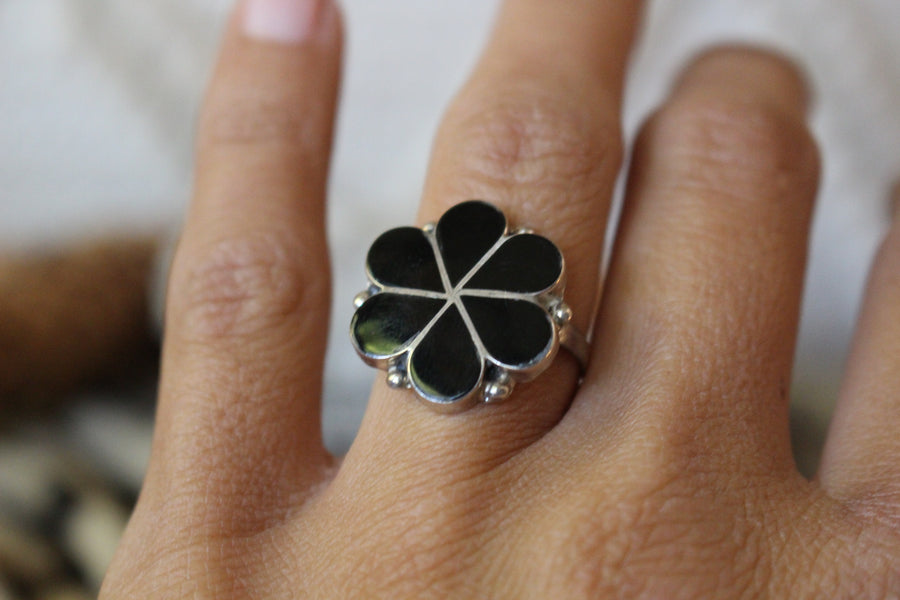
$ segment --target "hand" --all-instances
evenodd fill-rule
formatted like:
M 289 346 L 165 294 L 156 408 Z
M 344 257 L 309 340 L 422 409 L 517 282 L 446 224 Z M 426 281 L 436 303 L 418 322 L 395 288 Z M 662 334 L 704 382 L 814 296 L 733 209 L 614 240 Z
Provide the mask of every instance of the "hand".
M 341 36 L 338 13 L 329 0 L 246 0 L 229 28 L 200 126 L 196 191 L 171 277 L 157 427 L 151 464 L 136 511 L 102 590 L 104 598 L 751 598 L 881 598 L 900 594 L 900 234 L 890 234 L 878 259 L 839 407 L 818 479 L 809 483 L 794 468 L 788 434 L 788 388 L 819 159 L 804 121 L 808 98 L 802 79 L 787 61 L 756 49 L 724 48 L 705 54 L 688 67 L 659 111 L 647 122 L 634 148 L 624 212 L 597 314 L 589 369 L 579 388 L 576 363 L 564 353 L 537 381 L 518 387 L 509 401 L 452 415 L 436 414 L 405 391 L 390 390 L 379 377 L 357 440 L 342 461 L 325 452 L 320 431 L 320 399 L 329 287 L 323 204 L 338 81 Z M 593 323 L 609 202 L 623 155 L 619 118 L 624 70 L 639 16 L 638 2 L 506 0 L 484 57 L 449 111 L 438 135 L 419 217 L 424 224 L 457 202 L 478 197 L 501 205 L 514 223 L 529 223 L 560 244 L 568 266 L 567 300 L 581 329 Z

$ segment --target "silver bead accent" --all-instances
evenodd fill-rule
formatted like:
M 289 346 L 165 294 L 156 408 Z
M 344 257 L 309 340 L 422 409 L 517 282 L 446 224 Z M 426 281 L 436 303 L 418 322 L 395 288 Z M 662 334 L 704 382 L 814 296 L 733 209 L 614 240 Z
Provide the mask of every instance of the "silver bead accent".
M 495 403 L 500 402 L 508 398 L 512 391 L 511 386 L 498 384 L 492 382 L 485 387 L 484 398 L 485 403 Z
M 435 230 L 436 226 L 435 222 L 430 222 L 425 224 L 422 228 L 426 233 L 431 233 Z
M 520 227 L 516 229 L 515 229 L 513 233 L 516 234 L 534 234 L 535 232 L 536 231 L 532 228 L 528 227 Z
M 514 383 L 506 372 L 501 372 L 494 380 L 486 382 L 484 389 L 484 403 L 494 403 L 502 401 L 508 398 L 512 392 Z
M 401 389 L 407 387 L 407 379 L 404 373 L 400 371 L 389 371 L 386 378 L 388 386 L 394 389 Z
M 370 290 L 365 290 L 356 295 L 353 300 L 353 304 L 356 309 L 359 309 L 372 295 Z
M 567 324 L 572 319 L 573 313 L 572 309 L 568 305 L 561 301 L 551 308 L 551 313 L 552 317 L 556 324 L 561 327 Z
M 396 389 L 409 388 L 410 384 L 404 364 L 398 362 L 389 366 L 387 372 L 386 380 L 389 387 Z

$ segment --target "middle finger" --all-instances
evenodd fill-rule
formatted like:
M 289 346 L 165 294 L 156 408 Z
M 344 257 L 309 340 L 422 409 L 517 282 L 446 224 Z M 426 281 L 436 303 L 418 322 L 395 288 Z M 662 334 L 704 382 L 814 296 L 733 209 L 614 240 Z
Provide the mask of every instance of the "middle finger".
M 469 199 L 483 199 L 503 209 L 511 226 L 527 225 L 557 243 L 565 259 L 567 275 L 566 301 L 574 311 L 574 323 L 582 332 L 589 325 L 596 302 L 600 262 L 610 198 L 621 161 L 620 104 L 624 69 L 640 9 L 639 2 L 599 2 L 583 0 L 561 4 L 537 0 L 508 0 L 503 4 L 493 36 L 473 76 L 450 108 L 437 137 L 420 213 L 420 222 L 435 221 L 447 208 Z M 411 392 L 391 390 L 382 380 L 376 383 L 362 427 L 345 464 L 352 464 L 358 454 L 368 469 L 382 461 L 394 466 L 432 461 L 445 455 L 459 467 L 461 462 L 487 468 L 539 438 L 561 418 L 574 392 L 578 375 L 577 363 L 563 351 L 552 366 L 534 382 L 520 386 L 504 404 L 480 407 L 452 416 L 437 413 L 415 399 Z

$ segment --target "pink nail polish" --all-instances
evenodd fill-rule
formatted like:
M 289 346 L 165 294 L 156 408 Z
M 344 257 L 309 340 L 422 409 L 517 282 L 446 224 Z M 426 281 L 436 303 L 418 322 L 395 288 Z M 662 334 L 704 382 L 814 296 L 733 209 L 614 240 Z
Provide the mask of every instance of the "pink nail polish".
M 243 8 L 243 32 L 249 37 L 264 41 L 289 44 L 301 43 L 314 36 L 325 9 L 330 0 L 245 0 Z

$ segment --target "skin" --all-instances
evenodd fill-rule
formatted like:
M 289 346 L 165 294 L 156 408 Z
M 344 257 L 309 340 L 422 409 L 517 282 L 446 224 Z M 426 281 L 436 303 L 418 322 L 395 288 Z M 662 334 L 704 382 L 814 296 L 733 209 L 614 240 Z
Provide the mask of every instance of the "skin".
M 138 505 L 102 590 L 101 598 L 668 598 L 884 598 L 900 596 L 900 302 L 900 229 L 890 232 L 877 259 L 845 384 L 819 475 L 809 482 L 795 470 L 790 450 L 787 403 L 808 235 L 818 176 L 818 155 L 805 123 L 809 96 L 798 70 L 784 59 L 758 49 L 734 47 L 712 49 L 687 66 L 669 98 L 644 126 L 633 150 L 624 212 L 601 295 L 600 260 L 610 198 L 623 155 L 619 116 L 624 69 L 641 10 L 637 2 L 588 1 L 506 0 L 480 64 L 449 110 L 437 137 L 419 216 L 423 224 L 461 200 L 484 197 L 503 207 L 512 222 L 533 224 L 562 247 L 570 276 L 566 294 L 581 329 L 593 324 L 594 348 L 583 384 L 577 387 L 577 366 L 565 353 L 535 382 L 518 387 L 510 401 L 449 416 L 433 412 L 406 393 L 376 382 L 359 435 L 345 458 L 331 457 L 322 446 L 319 407 L 330 281 L 323 223 L 325 186 L 339 74 L 340 18 L 325 2 L 313 36 L 297 43 L 261 41 L 243 34 L 239 9 L 229 29 L 201 120 L 195 194 L 172 272 L 157 425 L 150 467 Z

